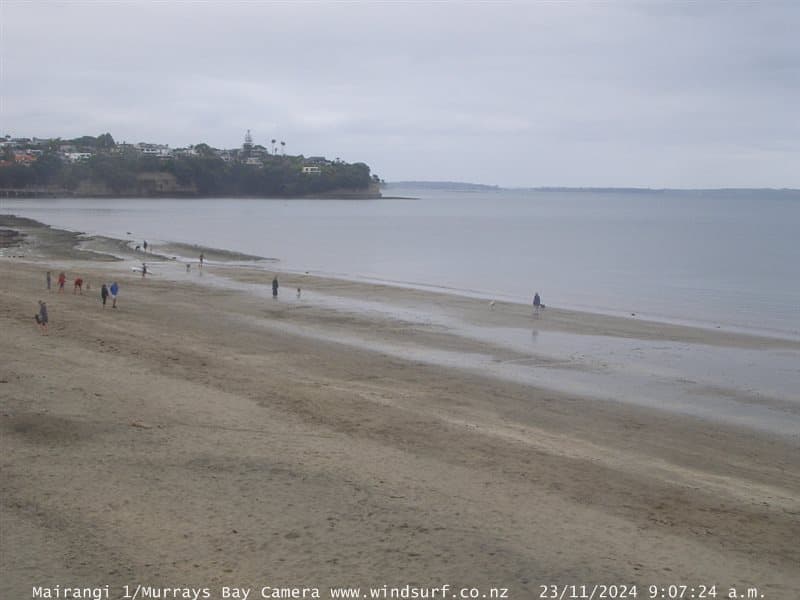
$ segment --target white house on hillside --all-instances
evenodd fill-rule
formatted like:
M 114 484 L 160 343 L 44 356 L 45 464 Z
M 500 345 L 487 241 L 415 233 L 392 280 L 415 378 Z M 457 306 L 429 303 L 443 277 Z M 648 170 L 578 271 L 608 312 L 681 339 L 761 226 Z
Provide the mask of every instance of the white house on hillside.
M 84 152 L 65 152 L 64 156 L 69 162 L 74 163 L 87 160 L 92 157 L 92 153 Z

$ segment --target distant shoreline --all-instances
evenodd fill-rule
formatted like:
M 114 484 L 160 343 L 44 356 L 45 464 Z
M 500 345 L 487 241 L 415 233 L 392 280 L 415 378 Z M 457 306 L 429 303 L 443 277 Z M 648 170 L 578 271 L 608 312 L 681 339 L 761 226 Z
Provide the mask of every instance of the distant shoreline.
M 434 181 L 400 181 L 384 183 L 382 189 L 405 188 L 447 191 L 475 191 L 522 192 L 526 191 L 539 192 L 565 192 L 620 193 L 746 193 L 761 192 L 795 194 L 800 194 L 800 188 L 740 188 L 736 187 L 706 188 L 661 188 L 639 187 L 582 187 L 560 186 L 510 187 L 462 182 Z

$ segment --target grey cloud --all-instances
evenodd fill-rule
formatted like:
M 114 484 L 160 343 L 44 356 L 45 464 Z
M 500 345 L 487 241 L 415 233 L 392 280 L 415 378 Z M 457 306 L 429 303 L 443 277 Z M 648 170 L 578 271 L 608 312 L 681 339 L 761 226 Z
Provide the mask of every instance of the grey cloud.
M 2 3 L 2 128 L 13 135 L 76 135 L 111 131 L 118 139 L 162 141 L 175 145 L 204 141 L 219 146 L 237 146 L 248 127 L 262 144 L 274 137 L 287 140 L 289 151 L 363 160 L 388 179 L 456 179 L 510 185 L 797 186 L 800 123 L 795 106 L 800 104 L 800 51 L 795 33 L 800 27 L 800 8 L 792 3 L 496 3 L 354 3 Z

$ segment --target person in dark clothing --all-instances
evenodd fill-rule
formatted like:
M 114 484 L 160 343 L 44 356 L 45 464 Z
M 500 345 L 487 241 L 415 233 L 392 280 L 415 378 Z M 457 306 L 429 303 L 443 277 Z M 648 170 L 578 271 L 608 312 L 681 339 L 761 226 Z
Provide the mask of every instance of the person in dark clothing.
M 109 296 L 109 291 L 105 283 L 101 285 L 101 293 L 100 291 L 102 302 L 103 308 L 105 308 L 108 296 Z
M 47 310 L 46 303 L 40 300 L 39 303 L 39 312 L 35 315 L 35 319 L 41 330 L 42 334 L 46 335 L 48 330 L 48 323 L 49 319 Z
M 533 303 L 534 315 L 538 315 L 539 311 L 544 308 L 544 306 L 541 301 L 541 298 L 538 292 L 536 292 L 533 299 Z
M 277 276 L 275 276 L 272 282 L 272 292 L 273 298 L 277 298 L 278 294 L 278 290 L 279 286 Z
M 47 290 L 50 291 L 51 289 L 51 273 L 52 272 L 48 271 L 46 273 L 46 280 Z

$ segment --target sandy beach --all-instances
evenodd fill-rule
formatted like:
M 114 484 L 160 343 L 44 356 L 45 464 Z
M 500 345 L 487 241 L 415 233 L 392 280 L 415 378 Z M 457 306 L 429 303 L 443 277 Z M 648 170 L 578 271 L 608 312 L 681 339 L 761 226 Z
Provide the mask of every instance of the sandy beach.
M 800 349 L 800 342 L 548 308 L 534 323 L 528 307 L 423 291 L 282 273 L 280 299 L 268 298 L 270 278 L 261 270 L 224 263 L 230 256 L 210 254 L 202 278 L 196 265 L 181 279 L 182 265 L 152 257 L 154 276 L 143 280 L 127 263 L 102 254 L 131 252 L 112 240 L 92 240 L 76 251 L 74 235 L 19 222 L 9 226 L 28 235 L 0 257 L 0 373 L 1 599 L 31 598 L 32 586 L 110 586 L 112 597 L 122 597 L 126 585 L 208 587 L 216 599 L 222 586 L 253 587 L 252 599 L 263 586 L 318 586 L 326 598 L 328 586 L 442 586 L 508 589 L 508 599 L 540 598 L 545 585 L 639 585 L 638 598 L 648 598 L 648 586 L 717 586 L 719 598 L 754 585 L 766 600 L 800 598 L 800 431 L 790 435 L 798 408 L 785 395 L 724 391 L 743 406 L 776 410 L 788 431 L 702 417 L 683 410 L 663 410 L 647 402 L 604 400 L 569 391 L 573 380 L 592 386 L 592 369 L 570 347 L 560 360 L 494 341 L 481 333 L 531 328 L 544 339 L 630 341 L 716 349 L 723 353 L 771 352 L 792 358 Z M 100 305 L 99 284 L 116 280 L 121 286 L 118 309 Z M 33 318 L 39 298 L 48 301 L 50 334 L 40 335 Z M 417 317 L 430 312 L 463 323 L 464 335 L 442 319 Z M 76 273 L 92 286 L 80 295 L 71 293 Z M 56 293 L 55 278 L 63 269 L 69 277 L 65 294 Z M 53 291 L 44 289 L 47 270 L 53 271 Z M 635 398 L 639 388 L 626 386 L 625 393 Z M 396 312 L 370 308 L 389 303 Z

